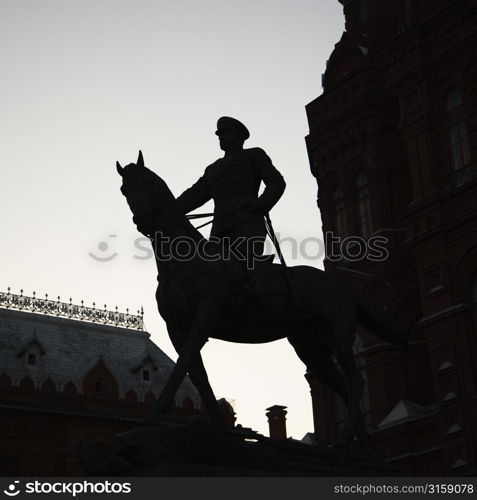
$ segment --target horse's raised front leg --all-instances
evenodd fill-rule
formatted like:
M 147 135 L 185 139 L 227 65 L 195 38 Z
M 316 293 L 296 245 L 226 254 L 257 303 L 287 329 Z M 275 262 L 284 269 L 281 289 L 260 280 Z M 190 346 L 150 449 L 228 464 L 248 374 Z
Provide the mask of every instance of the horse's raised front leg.
M 209 335 L 215 327 L 218 321 L 219 315 L 219 310 L 214 301 L 209 298 L 200 302 L 197 307 L 190 331 L 185 339 L 179 354 L 178 360 L 159 398 L 155 403 L 151 411 L 143 420 L 143 424 L 158 424 L 162 415 L 167 411 L 171 404 L 175 395 L 187 372 L 190 368 L 194 361 L 200 353 L 200 350 L 207 341 Z

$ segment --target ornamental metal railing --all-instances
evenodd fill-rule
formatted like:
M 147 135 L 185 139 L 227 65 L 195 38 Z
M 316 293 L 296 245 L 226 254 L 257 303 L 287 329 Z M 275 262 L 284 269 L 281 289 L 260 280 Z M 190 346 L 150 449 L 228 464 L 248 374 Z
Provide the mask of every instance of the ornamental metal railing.
M 119 312 L 117 305 L 114 311 L 108 310 L 105 303 L 104 309 L 96 308 L 95 302 L 93 302 L 93 307 L 86 307 L 82 299 L 81 305 L 73 304 L 71 298 L 66 302 L 61 302 L 59 295 L 56 300 L 49 299 L 47 293 L 44 298 L 39 298 L 34 291 L 31 297 L 23 295 L 23 290 L 20 291 L 20 295 L 12 293 L 9 286 L 6 292 L 0 292 L 0 307 L 3 308 L 48 315 L 106 325 L 115 326 L 144 331 L 143 308 L 137 311 L 137 314 L 130 314 L 128 308 L 125 313 Z

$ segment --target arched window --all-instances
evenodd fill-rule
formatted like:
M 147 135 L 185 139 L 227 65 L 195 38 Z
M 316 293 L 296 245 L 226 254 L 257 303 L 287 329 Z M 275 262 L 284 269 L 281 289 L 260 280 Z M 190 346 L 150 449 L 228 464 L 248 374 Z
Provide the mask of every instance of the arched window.
M 356 183 L 357 189 L 358 209 L 360 221 L 359 227 L 363 238 L 368 238 L 371 234 L 373 230 L 372 225 L 372 216 L 368 181 L 363 172 L 357 178 Z
M 467 129 L 465 119 L 462 90 L 454 90 L 448 96 L 446 102 L 447 127 L 448 131 L 452 167 L 455 172 L 455 183 L 458 187 L 471 179 L 471 172 L 469 166 L 471 160 Z
M 333 194 L 334 224 L 334 229 L 338 236 L 343 237 L 347 236 L 347 226 L 346 213 L 345 202 L 343 193 L 342 189 L 339 187 L 335 189 Z

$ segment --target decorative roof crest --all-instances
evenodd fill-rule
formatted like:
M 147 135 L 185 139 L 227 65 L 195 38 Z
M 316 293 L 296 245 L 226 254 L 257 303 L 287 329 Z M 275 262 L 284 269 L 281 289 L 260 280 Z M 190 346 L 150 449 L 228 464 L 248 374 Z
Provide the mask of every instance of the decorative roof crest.
M 81 305 L 73 304 L 71 297 L 68 302 L 60 302 L 60 296 L 55 300 L 49 299 L 46 293 L 44 299 L 38 297 L 34 291 L 31 297 L 23 295 L 23 290 L 20 290 L 20 295 L 11 293 L 10 287 L 8 287 L 7 292 L 0 292 L 0 308 L 12 309 L 29 312 L 72 319 L 82 321 L 139 330 L 144 332 L 143 309 L 137 311 L 136 315 L 130 314 L 128 308 L 125 313 L 119 312 L 116 305 L 115 311 L 107 310 L 106 303 L 103 309 L 96 308 L 96 304 L 93 301 L 93 307 L 86 307 L 81 299 Z

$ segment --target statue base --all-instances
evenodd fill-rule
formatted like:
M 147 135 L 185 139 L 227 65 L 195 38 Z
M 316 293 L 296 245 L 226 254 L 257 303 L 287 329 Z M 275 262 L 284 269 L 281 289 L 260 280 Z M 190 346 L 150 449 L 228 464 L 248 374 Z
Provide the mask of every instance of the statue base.
M 114 454 L 109 454 L 84 442 L 77 443 L 76 452 L 88 476 L 197 477 L 349 477 L 362 476 L 366 477 L 401 476 L 406 475 L 402 470 L 378 457 L 366 456 L 351 448 L 335 448 L 313 444 L 305 444 L 298 441 L 273 439 L 251 432 L 236 430 L 222 435 L 208 420 L 195 416 L 187 426 L 167 424 L 147 425 L 117 436 L 112 443 Z

